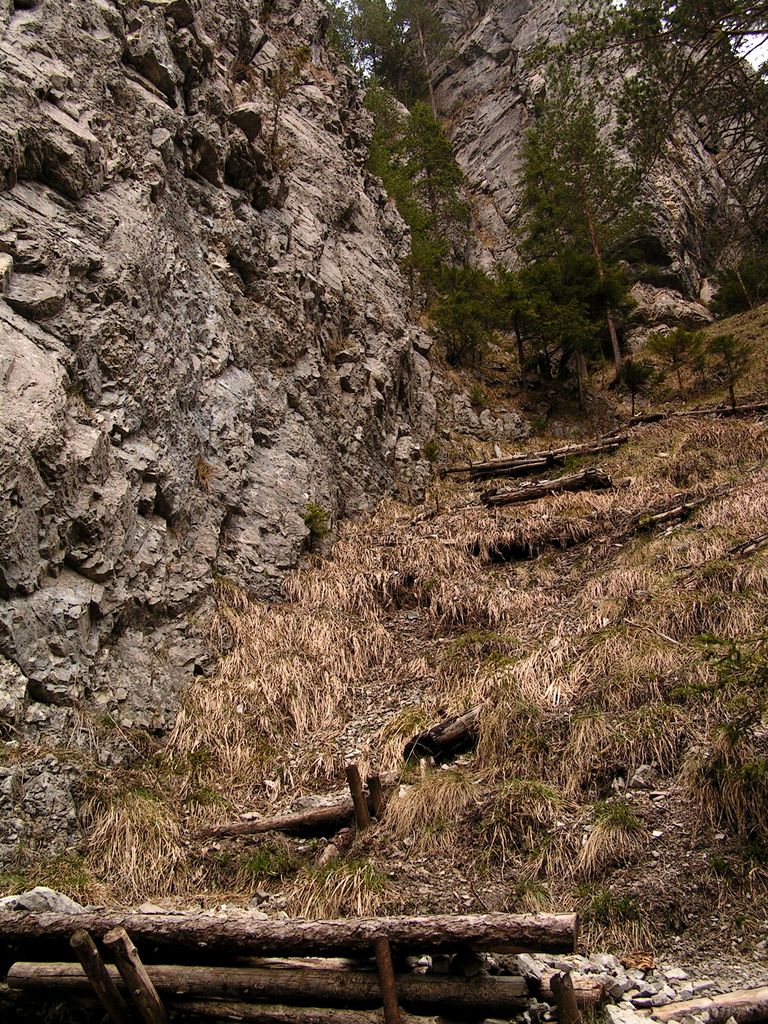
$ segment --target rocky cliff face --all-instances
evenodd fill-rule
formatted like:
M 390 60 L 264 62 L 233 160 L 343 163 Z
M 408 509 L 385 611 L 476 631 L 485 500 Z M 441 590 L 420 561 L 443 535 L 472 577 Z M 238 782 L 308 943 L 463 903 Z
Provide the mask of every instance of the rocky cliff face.
M 409 244 L 404 226 L 381 188 L 364 170 L 370 126 L 354 76 L 337 61 L 326 40 L 327 20 L 319 1 L 256 4 L 242 0 L 1 0 L 0 5 L 0 284 L 0 737 L 85 743 L 88 716 L 97 714 L 119 727 L 162 731 L 171 725 L 184 682 L 206 669 L 205 648 L 196 633 L 217 576 L 269 596 L 307 543 L 306 505 L 313 501 L 336 515 L 354 512 L 387 489 L 418 490 L 424 470 L 417 439 L 433 429 L 435 408 L 426 353 L 430 343 L 411 322 L 409 291 L 397 267 Z M 5 831 L 10 845 L 24 837 L 35 805 L 75 827 L 65 768 L 53 760 L 26 766 L 25 791 Z M 6 768 L 0 781 L 3 814 L 20 785 L 16 768 Z
M 442 115 L 447 119 L 458 162 L 466 173 L 474 200 L 476 261 L 489 267 L 495 259 L 512 265 L 516 261 L 523 137 L 531 118 L 534 100 L 544 87 L 542 75 L 525 67 L 524 54 L 533 43 L 542 39 L 558 40 L 562 35 L 570 0 L 494 0 L 490 4 L 471 0 L 436 0 L 436 6 L 451 39 L 450 58 L 436 69 L 436 96 Z M 654 226 L 640 244 L 640 257 L 647 265 L 647 280 L 634 296 L 639 304 L 636 327 L 641 330 L 650 325 L 706 322 L 710 316 L 697 300 L 704 283 L 702 269 L 705 265 L 704 237 L 712 210 L 723 208 L 723 186 L 715 160 L 692 125 L 681 125 L 675 144 L 683 169 L 660 166 L 646 184 L 648 200 L 654 213 Z

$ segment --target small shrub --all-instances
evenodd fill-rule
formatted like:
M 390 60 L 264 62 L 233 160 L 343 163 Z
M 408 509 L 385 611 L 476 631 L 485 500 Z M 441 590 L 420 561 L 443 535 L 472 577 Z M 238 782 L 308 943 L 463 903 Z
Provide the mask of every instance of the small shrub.
M 470 389 L 469 394 L 470 403 L 473 409 L 481 411 L 488 408 L 488 401 L 485 391 L 479 383 L 474 383 Z
M 199 456 L 196 461 L 195 466 L 195 474 L 196 480 L 201 489 L 207 493 L 210 489 L 211 484 L 216 472 L 216 467 Z
M 314 502 L 308 502 L 303 515 L 304 522 L 309 530 L 311 539 L 316 542 L 326 537 L 330 532 L 330 512 L 323 506 Z
M 441 454 L 441 447 L 440 443 L 436 438 L 432 438 L 423 445 L 423 453 L 426 460 L 433 464 L 435 464 L 439 462 Z

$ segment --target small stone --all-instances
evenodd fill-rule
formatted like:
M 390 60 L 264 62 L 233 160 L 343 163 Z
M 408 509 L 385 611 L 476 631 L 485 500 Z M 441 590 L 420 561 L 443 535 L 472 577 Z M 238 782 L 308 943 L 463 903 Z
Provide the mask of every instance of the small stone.
M 664 971 L 664 975 L 668 981 L 676 982 L 680 982 L 688 980 L 688 976 L 687 972 L 680 968 L 671 968 Z
M 25 275 L 16 279 L 5 291 L 5 299 L 15 312 L 33 321 L 43 320 L 60 312 L 64 305 L 65 295 L 63 291 L 51 281 L 42 278 Z
M 8 253 L 0 253 L 0 294 L 3 294 L 10 282 L 14 264 L 13 259 Z

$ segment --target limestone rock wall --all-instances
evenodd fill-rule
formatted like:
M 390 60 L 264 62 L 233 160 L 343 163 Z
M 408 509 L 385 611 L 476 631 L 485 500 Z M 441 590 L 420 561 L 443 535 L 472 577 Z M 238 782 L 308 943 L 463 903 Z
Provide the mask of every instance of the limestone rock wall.
M 205 620 L 215 579 L 222 576 L 258 594 L 271 595 L 307 545 L 306 502 L 322 504 L 336 516 L 355 512 L 386 490 L 418 491 L 426 472 L 418 442 L 433 431 L 435 408 L 426 340 L 415 325 L 398 263 L 407 250 L 407 230 L 381 188 L 364 170 L 370 126 L 359 87 L 328 46 L 326 17 L 319 0 L 263 4 L 233 0 L 0 0 L 0 569 L 0 738 L 86 743 L 89 716 L 115 724 L 115 744 L 102 757 L 120 757 L 122 729 L 166 730 L 173 722 L 181 688 L 209 666 L 197 624 Z M 68 829 L 72 822 L 67 769 L 41 760 L 32 774 L 48 780 Z M 0 775 L 0 808 L 8 815 L 14 768 Z M 17 801 L 9 843 L 24 836 L 26 807 Z

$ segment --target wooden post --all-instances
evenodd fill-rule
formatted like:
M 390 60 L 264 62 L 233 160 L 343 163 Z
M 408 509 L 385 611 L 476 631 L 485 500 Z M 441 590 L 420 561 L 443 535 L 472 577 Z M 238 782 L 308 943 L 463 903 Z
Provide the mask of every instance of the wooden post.
M 145 1024 L 166 1024 L 167 1018 L 161 1000 L 140 959 L 136 948 L 124 928 L 118 927 L 104 935 L 103 943 L 111 952 L 118 970 Z
M 553 975 L 550 981 L 550 986 L 553 993 L 558 1012 L 558 1018 L 559 1024 L 580 1024 L 581 1020 L 580 1014 L 577 1004 L 573 982 L 569 973 L 559 972 Z
M 100 1002 L 113 1024 L 130 1024 L 131 1018 L 128 1009 L 113 980 L 91 936 L 85 930 L 78 930 L 71 937 L 70 944 Z
M 363 788 L 361 777 L 358 768 L 353 764 L 346 767 L 346 776 L 354 806 L 358 830 L 362 831 L 371 825 L 371 818 Z
M 386 936 L 379 936 L 374 941 L 374 948 L 382 997 L 385 1024 L 401 1024 L 401 1017 L 398 1000 L 397 987 L 395 978 L 389 941 Z
M 382 819 L 386 801 L 379 775 L 372 775 L 367 777 L 366 781 L 373 808 L 374 815 L 378 821 Z

